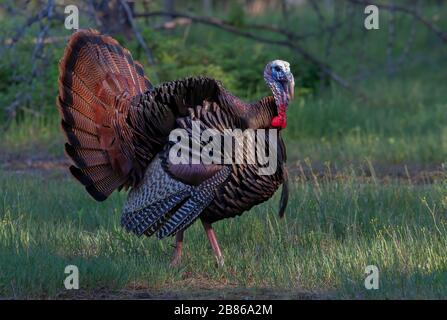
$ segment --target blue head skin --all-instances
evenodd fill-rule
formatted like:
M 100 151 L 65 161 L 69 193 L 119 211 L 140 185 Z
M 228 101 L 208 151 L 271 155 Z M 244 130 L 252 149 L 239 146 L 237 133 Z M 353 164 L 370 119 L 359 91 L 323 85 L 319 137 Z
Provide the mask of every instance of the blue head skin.
M 285 128 L 286 126 L 286 110 L 289 103 L 294 97 L 294 77 L 290 70 L 290 65 L 288 62 L 281 60 L 275 60 L 268 63 L 264 71 L 264 78 L 267 84 L 271 88 L 278 111 L 278 116 L 272 119 L 272 127 Z

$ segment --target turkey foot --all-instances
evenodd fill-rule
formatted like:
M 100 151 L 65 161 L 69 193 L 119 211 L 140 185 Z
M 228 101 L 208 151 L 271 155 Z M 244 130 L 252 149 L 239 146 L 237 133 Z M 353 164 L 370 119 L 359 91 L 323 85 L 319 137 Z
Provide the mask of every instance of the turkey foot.
M 180 265 L 181 261 L 182 254 L 183 238 L 184 234 L 184 230 L 183 230 L 176 232 L 176 241 L 174 253 L 173 257 L 170 264 L 171 266 L 176 267 Z
M 202 223 L 206 233 L 208 239 L 215 255 L 217 262 L 218 267 L 223 267 L 224 265 L 224 258 L 222 254 L 215 234 L 213 229 L 211 225 L 207 223 L 202 220 Z

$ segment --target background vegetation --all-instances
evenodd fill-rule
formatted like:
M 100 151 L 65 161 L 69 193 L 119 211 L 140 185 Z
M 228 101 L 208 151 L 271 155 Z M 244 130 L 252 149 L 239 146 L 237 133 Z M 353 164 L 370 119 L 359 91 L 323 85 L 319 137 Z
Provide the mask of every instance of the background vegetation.
M 286 1 L 264 0 L 230 1 L 95 1 L 17 1 L 1 0 L 0 5 L 0 207 L 0 297 L 189 297 L 384 298 L 447 298 L 446 216 L 447 202 L 445 162 L 447 153 L 446 80 L 447 7 L 445 1 L 375 1 L 380 9 L 380 30 L 365 30 L 364 1 Z M 279 59 L 290 61 L 296 80 L 296 99 L 288 109 L 288 126 L 284 133 L 288 149 L 293 191 L 285 221 L 276 218 L 277 197 L 239 218 L 215 224 L 227 260 L 225 269 L 215 268 L 211 252 L 199 226 L 193 226 L 186 234 L 186 255 L 181 268 L 170 268 L 171 240 L 137 239 L 121 230 L 118 220 L 125 193 L 116 194 L 105 203 L 97 204 L 67 174 L 55 98 L 57 92 L 58 62 L 71 31 L 64 28 L 64 6 L 75 2 L 80 9 L 80 28 L 92 27 L 114 35 L 145 67 L 145 71 L 154 84 L 192 75 L 208 75 L 220 80 L 235 94 L 250 101 L 269 94 L 262 78 L 262 71 L 268 60 Z M 63 289 L 64 267 L 69 264 L 79 265 L 82 291 L 74 293 Z M 363 287 L 364 269 L 369 264 L 377 265 L 381 273 L 380 290 L 370 292 Z M 130 20 L 123 9 L 126 3 L 133 13 Z

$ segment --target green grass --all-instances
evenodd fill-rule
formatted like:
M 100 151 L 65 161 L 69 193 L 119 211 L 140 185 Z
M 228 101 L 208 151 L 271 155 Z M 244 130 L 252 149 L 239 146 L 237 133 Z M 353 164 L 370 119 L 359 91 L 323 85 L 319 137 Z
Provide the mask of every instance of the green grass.
M 63 288 L 65 265 L 76 264 L 80 271 L 80 286 L 84 293 L 101 291 L 110 292 L 140 288 L 156 293 L 179 292 L 192 299 L 196 290 L 212 297 L 225 296 L 225 290 L 241 291 L 249 289 L 256 294 L 267 288 L 270 292 L 283 292 L 283 298 L 302 292 L 314 293 L 318 297 L 341 298 L 447 298 L 447 221 L 445 215 L 447 207 L 447 185 L 440 183 L 429 185 L 414 185 L 404 182 L 378 183 L 361 181 L 347 172 L 344 180 L 304 182 L 296 179 L 285 220 L 281 220 L 276 216 L 277 197 L 236 219 L 226 220 L 216 224 L 216 231 L 226 258 L 226 266 L 221 269 L 215 267 L 215 261 L 200 225 L 196 223 L 185 234 L 185 256 L 180 268 L 169 267 L 173 239 L 158 241 L 151 238 L 138 238 L 123 231 L 119 225 L 120 211 L 125 194 L 116 194 L 104 203 L 95 203 L 73 179 L 34 174 L 21 175 L 3 172 L 0 176 L 1 201 L 0 206 L 0 297 L 43 298 L 73 295 Z M 370 292 L 364 288 L 364 268 L 369 264 L 377 265 L 380 271 L 380 289 Z
M 5 132 L 1 132 L 2 137 L 0 141 L 0 162 L 4 157 L 23 158 L 58 156 L 62 156 L 64 139 L 60 128 L 59 121 L 56 117 L 46 118 L 33 118 L 27 117 L 19 122 L 13 121 Z
M 368 93 L 369 99 L 365 101 L 339 89 L 321 93 L 317 96 L 300 99 L 288 107 L 288 126 L 284 132 L 291 157 L 301 159 L 308 157 L 315 161 L 321 162 L 328 161 L 342 163 L 363 161 L 366 157 L 375 163 L 395 164 L 414 163 L 424 164 L 443 163 L 447 158 L 447 119 L 445 115 L 447 96 L 439 84 L 447 80 L 444 76 L 421 73 L 417 77 L 403 76 L 397 79 L 376 79 L 369 87 Z

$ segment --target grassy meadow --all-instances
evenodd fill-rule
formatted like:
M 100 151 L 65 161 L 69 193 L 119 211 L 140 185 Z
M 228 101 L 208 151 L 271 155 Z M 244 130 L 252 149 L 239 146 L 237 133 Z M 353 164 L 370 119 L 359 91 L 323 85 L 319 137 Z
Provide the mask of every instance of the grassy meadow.
M 0 298 L 193 298 L 377 299 L 447 299 L 447 134 L 446 47 L 423 28 L 417 28 L 412 40 L 411 55 L 394 73 L 378 72 L 357 80 L 354 75 L 364 67 L 362 58 L 367 53 L 379 67 L 387 63 L 388 20 L 385 12 L 380 31 L 366 32 L 360 29 L 339 34 L 334 39 L 334 53 L 324 58 L 337 72 L 351 74 L 350 80 L 366 95 L 366 100 L 334 83 L 324 85 L 312 66 L 293 51 L 237 37 L 219 30 L 193 25 L 164 33 L 140 24 L 143 36 L 153 48 L 157 64 L 153 69 L 147 66 L 135 40 L 117 36 L 143 64 L 149 76 L 155 72 L 162 82 L 190 75 L 206 74 L 219 79 L 238 96 L 251 101 L 269 93 L 262 79 L 262 70 L 267 61 L 279 58 L 290 61 L 297 81 L 297 97 L 288 110 L 288 125 L 284 132 L 288 153 L 291 187 L 289 204 L 284 220 L 277 217 L 279 195 L 239 217 L 215 223 L 215 231 L 226 259 L 224 268 L 216 268 L 214 256 L 199 222 L 185 232 L 183 263 L 178 268 L 169 265 L 173 249 L 174 239 L 139 238 L 124 231 L 119 225 L 121 209 L 126 196 L 124 192 L 116 193 L 103 203 L 96 203 L 68 173 L 54 100 L 57 93 L 57 63 L 65 43 L 54 44 L 49 70 L 39 81 L 32 84 L 33 94 L 25 106 L 11 122 L 1 111 L 0 154 Z M 0 106 L 7 106 L 19 92 L 31 90 L 28 83 L 11 81 L 12 73 L 25 74 L 31 69 L 26 63 L 30 48 L 25 42 L 0 61 Z M 314 30 L 318 22 L 308 5 L 290 14 L 290 27 L 303 33 Z M 394 53 L 404 50 L 412 21 L 406 16 L 399 16 Z M 78 265 L 80 274 L 80 290 L 64 290 L 65 266 Z M 365 269 L 369 264 L 379 267 L 379 290 L 367 290 L 364 285 Z M 325 39 L 304 40 L 302 45 L 316 54 L 325 48 Z M 281 24 L 279 13 L 250 18 L 254 23 Z M 0 38 L 13 35 L 15 23 L 4 18 Z M 427 6 L 423 12 L 426 16 L 445 14 Z M 16 59 L 25 61 L 15 70 L 11 70 L 8 63 Z M 439 28 L 447 29 L 446 18 L 437 21 Z M 237 10 L 229 14 L 228 19 L 240 19 Z M 362 26 L 363 10 L 356 13 Z
M 348 171 L 343 177 L 334 181 L 308 181 L 296 176 L 286 217 L 282 221 L 276 215 L 278 196 L 239 218 L 217 223 L 216 230 L 226 261 L 225 268 L 216 268 L 215 261 L 201 226 L 198 222 L 186 232 L 183 263 L 177 268 L 170 267 L 173 240 L 141 239 L 125 232 L 119 225 L 120 211 L 125 194 L 116 194 L 104 203 L 95 203 L 70 177 L 54 174 L 14 174 L 2 171 L 0 183 L 2 189 L 0 231 L 0 291 L 4 297 L 36 298 L 94 297 L 98 294 L 121 297 L 137 297 L 139 292 L 145 292 L 146 297 L 225 298 L 443 298 L 447 296 L 446 258 L 447 234 L 447 220 L 445 214 L 447 207 L 447 185 L 441 182 L 428 185 L 418 185 L 407 182 L 360 181 Z M 63 286 L 64 267 L 72 263 L 80 268 L 80 291 L 66 291 Z M 370 264 L 378 266 L 380 273 L 380 290 L 366 290 L 364 286 L 364 268 Z

